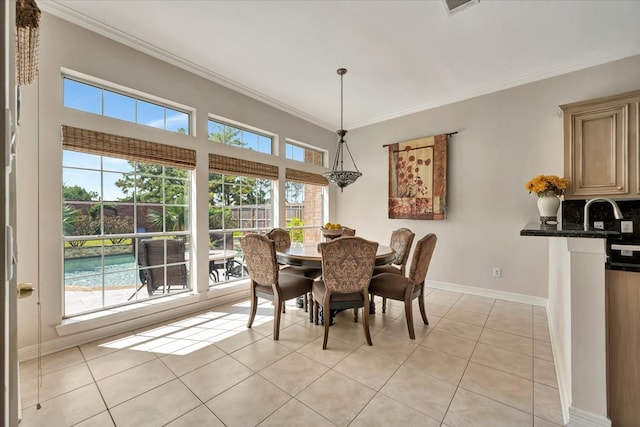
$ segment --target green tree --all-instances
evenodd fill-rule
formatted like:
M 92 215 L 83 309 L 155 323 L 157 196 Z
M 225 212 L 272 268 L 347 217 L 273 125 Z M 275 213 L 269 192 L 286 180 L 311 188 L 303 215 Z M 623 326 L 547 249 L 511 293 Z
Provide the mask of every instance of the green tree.
M 82 187 L 77 185 L 71 186 L 63 185 L 63 199 L 67 201 L 90 201 L 97 200 L 99 196 L 97 192 L 93 191 L 89 191 Z
M 161 212 L 154 210 L 150 210 L 147 217 L 150 222 L 156 230 L 163 230 L 163 222 L 166 227 L 166 231 L 182 231 L 186 229 L 186 215 L 185 217 L 186 208 L 181 206 L 166 206 L 164 216 Z
M 148 203 L 157 203 L 186 204 L 188 193 L 187 171 L 183 169 L 162 166 L 153 164 L 143 163 L 137 163 L 132 161 L 128 162 L 135 168 L 134 172 L 123 173 L 122 177 L 114 183 L 126 196 L 118 200 L 132 202 L 134 198 L 134 190 L 135 188 L 137 202 Z

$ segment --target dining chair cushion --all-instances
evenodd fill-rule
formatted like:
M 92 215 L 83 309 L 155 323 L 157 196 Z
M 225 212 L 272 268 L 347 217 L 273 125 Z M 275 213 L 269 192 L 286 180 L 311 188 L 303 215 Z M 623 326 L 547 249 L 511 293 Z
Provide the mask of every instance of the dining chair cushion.
M 374 276 L 385 273 L 400 275 L 402 275 L 402 273 L 401 269 L 395 266 L 390 264 L 386 264 L 386 265 L 375 266 L 373 274 Z
M 404 300 L 405 292 L 409 281 L 407 278 L 396 273 L 384 273 L 374 276 L 369 287 L 369 292 L 374 295 L 382 296 L 396 300 Z
M 285 272 L 281 272 L 279 275 L 278 285 L 284 300 L 288 300 L 305 294 L 305 292 L 309 292 L 309 287 L 313 284 L 313 280 L 308 278 L 304 278 L 298 275 L 289 274 Z M 273 286 L 257 285 L 256 286 L 256 292 L 263 294 L 273 294 Z
M 355 292 L 351 293 L 333 293 L 331 299 L 332 302 L 355 302 L 359 301 L 362 302 L 363 300 L 362 294 L 359 292 Z M 323 297 L 326 293 L 326 286 L 322 280 L 316 280 L 313 284 L 312 291 L 313 289 L 313 294 L 317 297 Z

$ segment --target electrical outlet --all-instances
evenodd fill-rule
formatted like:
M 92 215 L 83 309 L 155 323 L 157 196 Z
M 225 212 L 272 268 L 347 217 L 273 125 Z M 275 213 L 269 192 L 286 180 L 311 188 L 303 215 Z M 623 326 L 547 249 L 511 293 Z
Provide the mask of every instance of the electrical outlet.
M 497 267 L 494 267 L 493 270 L 493 277 L 496 278 L 501 278 L 502 276 L 502 272 L 501 268 Z
M 594 221 L 594 227 L 595 229 L 599 229 L 604 230 L 604 222 L 602 221 Z
M 621 232 L 624 233 L 633 233 L 633 221 L 629 220 L 622 220 L 621 223 Z

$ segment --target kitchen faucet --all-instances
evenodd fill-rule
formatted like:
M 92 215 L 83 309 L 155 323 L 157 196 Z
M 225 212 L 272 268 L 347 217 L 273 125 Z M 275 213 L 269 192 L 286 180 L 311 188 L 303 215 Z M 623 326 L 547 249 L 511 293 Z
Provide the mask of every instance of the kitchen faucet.
M 595 199 L 588 200 L 585 205 L 584 210 L 584 230 L 589 230 L 589 212 L 588 208 L 592 203 L 600 201 L 604 201 L 610 203 L 613 208 L 613 211 L 615 219 L 623 219 L 623 216 L 621 212 L 619 207 L 616 202 L 608 198 L 593 198 Z

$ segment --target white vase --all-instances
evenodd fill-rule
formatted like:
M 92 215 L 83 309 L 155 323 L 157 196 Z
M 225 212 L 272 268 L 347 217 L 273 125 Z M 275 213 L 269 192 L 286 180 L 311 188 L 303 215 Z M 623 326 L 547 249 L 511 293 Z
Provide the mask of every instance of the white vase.
M 557 213 L 561 203 L 559 197 L 552 191 L 547 191 L 544 196 L 538 198 L 537 204 L 540 216 L 540 224 L 546 224 L 552 222 L 557 223 Z

